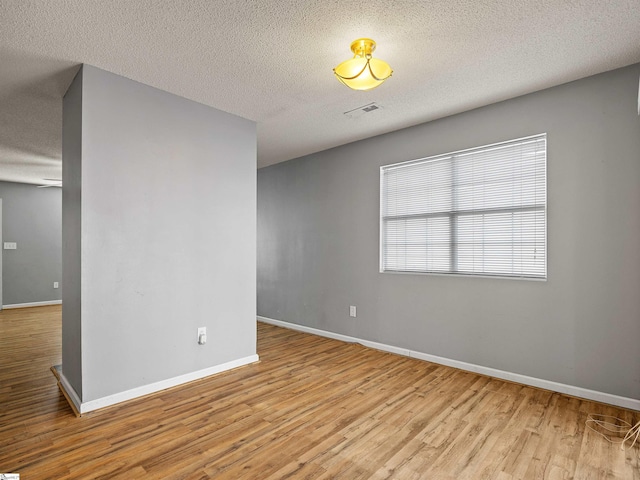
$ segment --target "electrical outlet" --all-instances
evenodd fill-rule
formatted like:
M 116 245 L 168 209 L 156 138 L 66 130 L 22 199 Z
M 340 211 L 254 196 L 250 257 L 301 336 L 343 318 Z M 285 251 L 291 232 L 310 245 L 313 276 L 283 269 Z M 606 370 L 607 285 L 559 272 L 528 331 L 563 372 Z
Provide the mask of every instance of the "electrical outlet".
M 357 317 L 357 313 L 356 306 L 351 306 L 350 305 L 349 310 L 350 317 Z
M 203 345 L 206 343 L 207 337 L 206 331 L 206 327 L 199 327 L 198 330 L 198 334 L 197 338 L 198 344 Z
M 59 288 L 59 282 L 54 282 L 53 284 L 53 288 L 55 289 Z

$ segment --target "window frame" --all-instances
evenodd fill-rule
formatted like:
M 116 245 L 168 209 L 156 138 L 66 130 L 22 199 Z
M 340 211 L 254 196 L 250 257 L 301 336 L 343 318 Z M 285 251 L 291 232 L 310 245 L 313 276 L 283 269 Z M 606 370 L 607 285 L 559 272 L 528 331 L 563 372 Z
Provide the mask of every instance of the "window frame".
M 483 278 L 519 280 L 546 282 L 548 278 L 548 260 L 549 256 L 548 245 L 548 138 L 547 131 L 537 134 L 449 152 L 391 164 L 379 166 L 380 181 L 379 188 L 379 273 L 403 275 L 430 275 L 451 277 L 451 276 Z M 432 161 L 441 160 L 474 151 L 479 151 L 513 143 L 524 142 L 533 139 L 543 139 L 545 156 L 544 161 L 544 202 L 543 206 L 544 210 L 544 272 L 542 276 L 534 275 L 510 275 L 503 273 L 493 274 L 485 272 L 477 273 L 454 271 L 428 271 L 406 270 L 384 270 L 384 251 L 385 247 L 384 222 L 383 214 L 384 210 L 384 171 L 393 168 Z M 452 235 L 449 243 L 450 247 L 449 253 L 452 265 L 458 249 L 454 248 L 455 240 Z M 454 211 L 453 207 L 445 216 L 452 220 L 467 212 Z M 513 208 L 499 208 L 494 210 L 502 210 L 523 211 L 523 209 Z M 440 214 L 431 214 L 417 215 L 426 218 L 444 215 Z M 475 213 L 491 212 L 492 208 L 484 210 L 471 210 Z M 456 226 L 452 224 L 451 231 L 455 232 Z M 454 161 L 451 168 L 455 168 Z M 537 210 L 534 206 L 531 210 Z

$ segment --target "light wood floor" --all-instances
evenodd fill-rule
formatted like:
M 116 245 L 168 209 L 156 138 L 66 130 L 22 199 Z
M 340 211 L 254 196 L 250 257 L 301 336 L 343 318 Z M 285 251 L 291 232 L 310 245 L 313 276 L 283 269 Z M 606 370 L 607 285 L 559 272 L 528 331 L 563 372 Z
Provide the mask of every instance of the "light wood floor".
M 259 323 L 259 354 L 262 362 L 76 418 L 57 388 L 50 366 L 60 363 L 60 306 L 0 311 L 0 472 L 19 472 L 23 480 L 77 478 L 281 479 L 286 478 L 351 479 L 640 479 L 639 447 L 625 452 L 584 429 L 587 412 L 615 415 L 635 423 L 640 414 L 369 349 Z

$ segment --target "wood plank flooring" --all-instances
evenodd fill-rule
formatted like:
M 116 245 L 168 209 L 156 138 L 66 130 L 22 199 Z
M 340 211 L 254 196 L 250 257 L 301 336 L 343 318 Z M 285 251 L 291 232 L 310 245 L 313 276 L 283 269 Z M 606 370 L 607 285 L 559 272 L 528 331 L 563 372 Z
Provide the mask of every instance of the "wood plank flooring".
M 258 350 L 261 362 L 76 418 L 58 389 L 50 367 L 61 362 L 61 315 L 59 306 L 0 311 L 0 472 L 17 472 L 23 480 L 104 478 L 113 479 L 159 478 L 166 479 L 432 479 L 640 479 L 640 448 L 624 451 L 584 428 L 588 412 L 618 416 L 634 424 L 640 419 L 638 412 L 628 411 L 341 342 L 263 324 L 258 327 Z

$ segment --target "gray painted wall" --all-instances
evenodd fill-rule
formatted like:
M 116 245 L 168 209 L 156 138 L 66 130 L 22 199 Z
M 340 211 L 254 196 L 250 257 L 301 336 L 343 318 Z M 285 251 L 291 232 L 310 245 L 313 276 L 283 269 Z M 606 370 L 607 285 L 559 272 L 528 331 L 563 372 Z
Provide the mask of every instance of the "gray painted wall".
M 61 190 L 57 188 L 38 188 L 34 185 L 6 182 L 0 182 L 0 197 L 3 201 L 3 242 L 17 242 L 17 250 L 2 250 L 2 287 L 3 291 L 2 304 L 7 305 L 61 300 L 61 288 L 54 289 L 53 282 L 62 282 L 61 261 Z
M 636 399 L 640 396 L 640 118 L 636 112 L 640 65 L 635 65 L 421 125 L 362 141 L 258 170 L 258 315 L 493 368 Z M 536 281 L 379 273 L 379 166 L 545 132 L 548 136 L 548 281 Z M 358 318 L 349 318 L 349 304 L 358 306 Z
M 88 401 L 250 356 L 256 354 L 256 128 L 255 123 L 86 65 L 82 68 L 81 199 L 81 284 L 82 401 Z M 197 327 L 207 326 L 208 342 L 203 347 L 197 344 Z M 72 162 L 65 165 L 65 182 L 79 167 Z
M 66 287 L 63 291 L 62 356 L 62 365 L 64 376 L 82 399 L 82 348 L 81 299 L 81 236 L 82 144 L 82 93 L 83 76 L 81 67 L 63 98 L 63 163 L 62 222 L 64 237 L 62 253 L 63 265 L 63 283 Z

